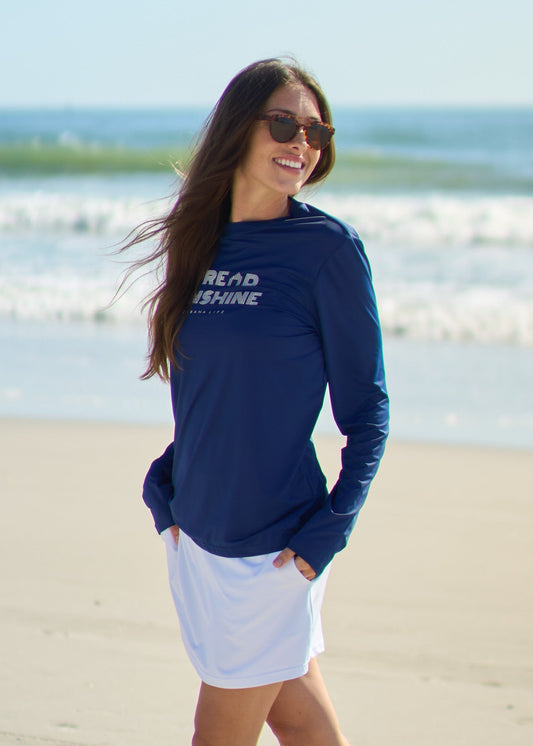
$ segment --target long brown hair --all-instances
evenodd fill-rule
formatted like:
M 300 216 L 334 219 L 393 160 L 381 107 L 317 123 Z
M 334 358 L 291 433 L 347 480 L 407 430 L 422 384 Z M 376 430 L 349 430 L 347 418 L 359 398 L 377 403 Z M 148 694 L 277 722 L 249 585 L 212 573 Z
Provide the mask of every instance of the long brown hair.
M 317 82 L 296 63 L 274 58 L 255 62 L 238 73 L 229 84 L 206 121 L 197 146 L 180 188 L 177 200 L 168 215 L 142 224 L 122 250 L 149 239 L 158 238 L 157 246 L 150 255 L 134 263 L 127 275 L 155 261 L 162 270 L 163 280 L 145 301 L 143 308 L 148 308 L 149 345 L 148 366 L 141 378 L 146 379 L 158 374 L 166 382 L 170 377 L 170 366 L 178 367 L 177 354 L 178 336 L 191 305 L 195 293 L 215 257 L 220 237 L 231 213 L 231 190 L 235 171 L 247 150 L 253 125 L 268 99 L 276 89 L 290 83 L 299 82 L 315 95 L 322 120 L 331 124 L 331 113 L 325 97 Z M 335 154 L 332 141 L 322 154 L 306 184 L 315 184 L 324 179 L 333 167 Z

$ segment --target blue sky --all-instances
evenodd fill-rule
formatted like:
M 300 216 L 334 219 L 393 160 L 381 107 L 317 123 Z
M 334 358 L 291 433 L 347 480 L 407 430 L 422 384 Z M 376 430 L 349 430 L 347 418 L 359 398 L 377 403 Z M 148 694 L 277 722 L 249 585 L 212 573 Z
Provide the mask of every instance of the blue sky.
M 36 105 L 61 106 L 141 106 L 212 105 L 232 76 L 251 61 L 265 57 L 291 53 L 316 74 L 332 103 L 355 105 L 424 104 L 533 105 L 533 1 L 509 0 L 499 4 L 490 0 L 448 0 L 444 3 L 427 0 L 310 0 L 286 3 L 250 0 L 128 0 L 92 0 L 89 4 L 68 0 L 12 0 L 2 6 L 0 37 L 0 106 Z

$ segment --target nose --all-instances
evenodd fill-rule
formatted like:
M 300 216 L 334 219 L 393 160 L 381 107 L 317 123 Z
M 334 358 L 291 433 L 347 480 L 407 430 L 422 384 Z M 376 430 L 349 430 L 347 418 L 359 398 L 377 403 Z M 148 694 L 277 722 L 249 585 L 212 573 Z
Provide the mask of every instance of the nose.
M 291 141 L 291 145 L 296 146 L 300 151 L 308 148 L 309 147 L 306 139 L 303 125 L 300 125 L 294 137 Z

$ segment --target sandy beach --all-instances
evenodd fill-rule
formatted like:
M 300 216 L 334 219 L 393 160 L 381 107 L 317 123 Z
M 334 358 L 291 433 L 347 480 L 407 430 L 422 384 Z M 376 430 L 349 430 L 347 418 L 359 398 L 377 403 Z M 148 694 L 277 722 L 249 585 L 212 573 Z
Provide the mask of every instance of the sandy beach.
M 323 614 L 327 649 L 320 661 L 345 733 L 352 746 L 527 746 L 533 742 L 533 453 L 469 447 L 429 445 L 392 441 L 347 550 L 335 559 Z M 167 427 L 8 421 L 0 422 L 2 522 L 0 626 L 0 745 L 5 746 L 188 746 L 198 682 L 182 648 L 167 585 L 163 545 L 140 498 L 142 479 L 151 459 L 160 453 L 172 436 Z M 338 470 L 340 438 L 318 438 L 316 447 L 331 484 Z M 259 744 L 269 746 L 277 742 L 265 730 Z

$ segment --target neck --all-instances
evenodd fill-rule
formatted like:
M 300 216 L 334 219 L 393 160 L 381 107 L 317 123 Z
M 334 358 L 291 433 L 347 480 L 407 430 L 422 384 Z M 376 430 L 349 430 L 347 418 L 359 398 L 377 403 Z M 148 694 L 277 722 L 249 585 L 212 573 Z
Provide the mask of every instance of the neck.
M 289 215 L 289 198 L 284 194 L 275 195 L 267 199 L 263 198 L 254 200 L 249 195 L 243 194 L 238 194 L 238 190 L 234 188 L 232 194 L 232 206 L 230 220 L 232 222 L 270 220 L 280 218 Z

